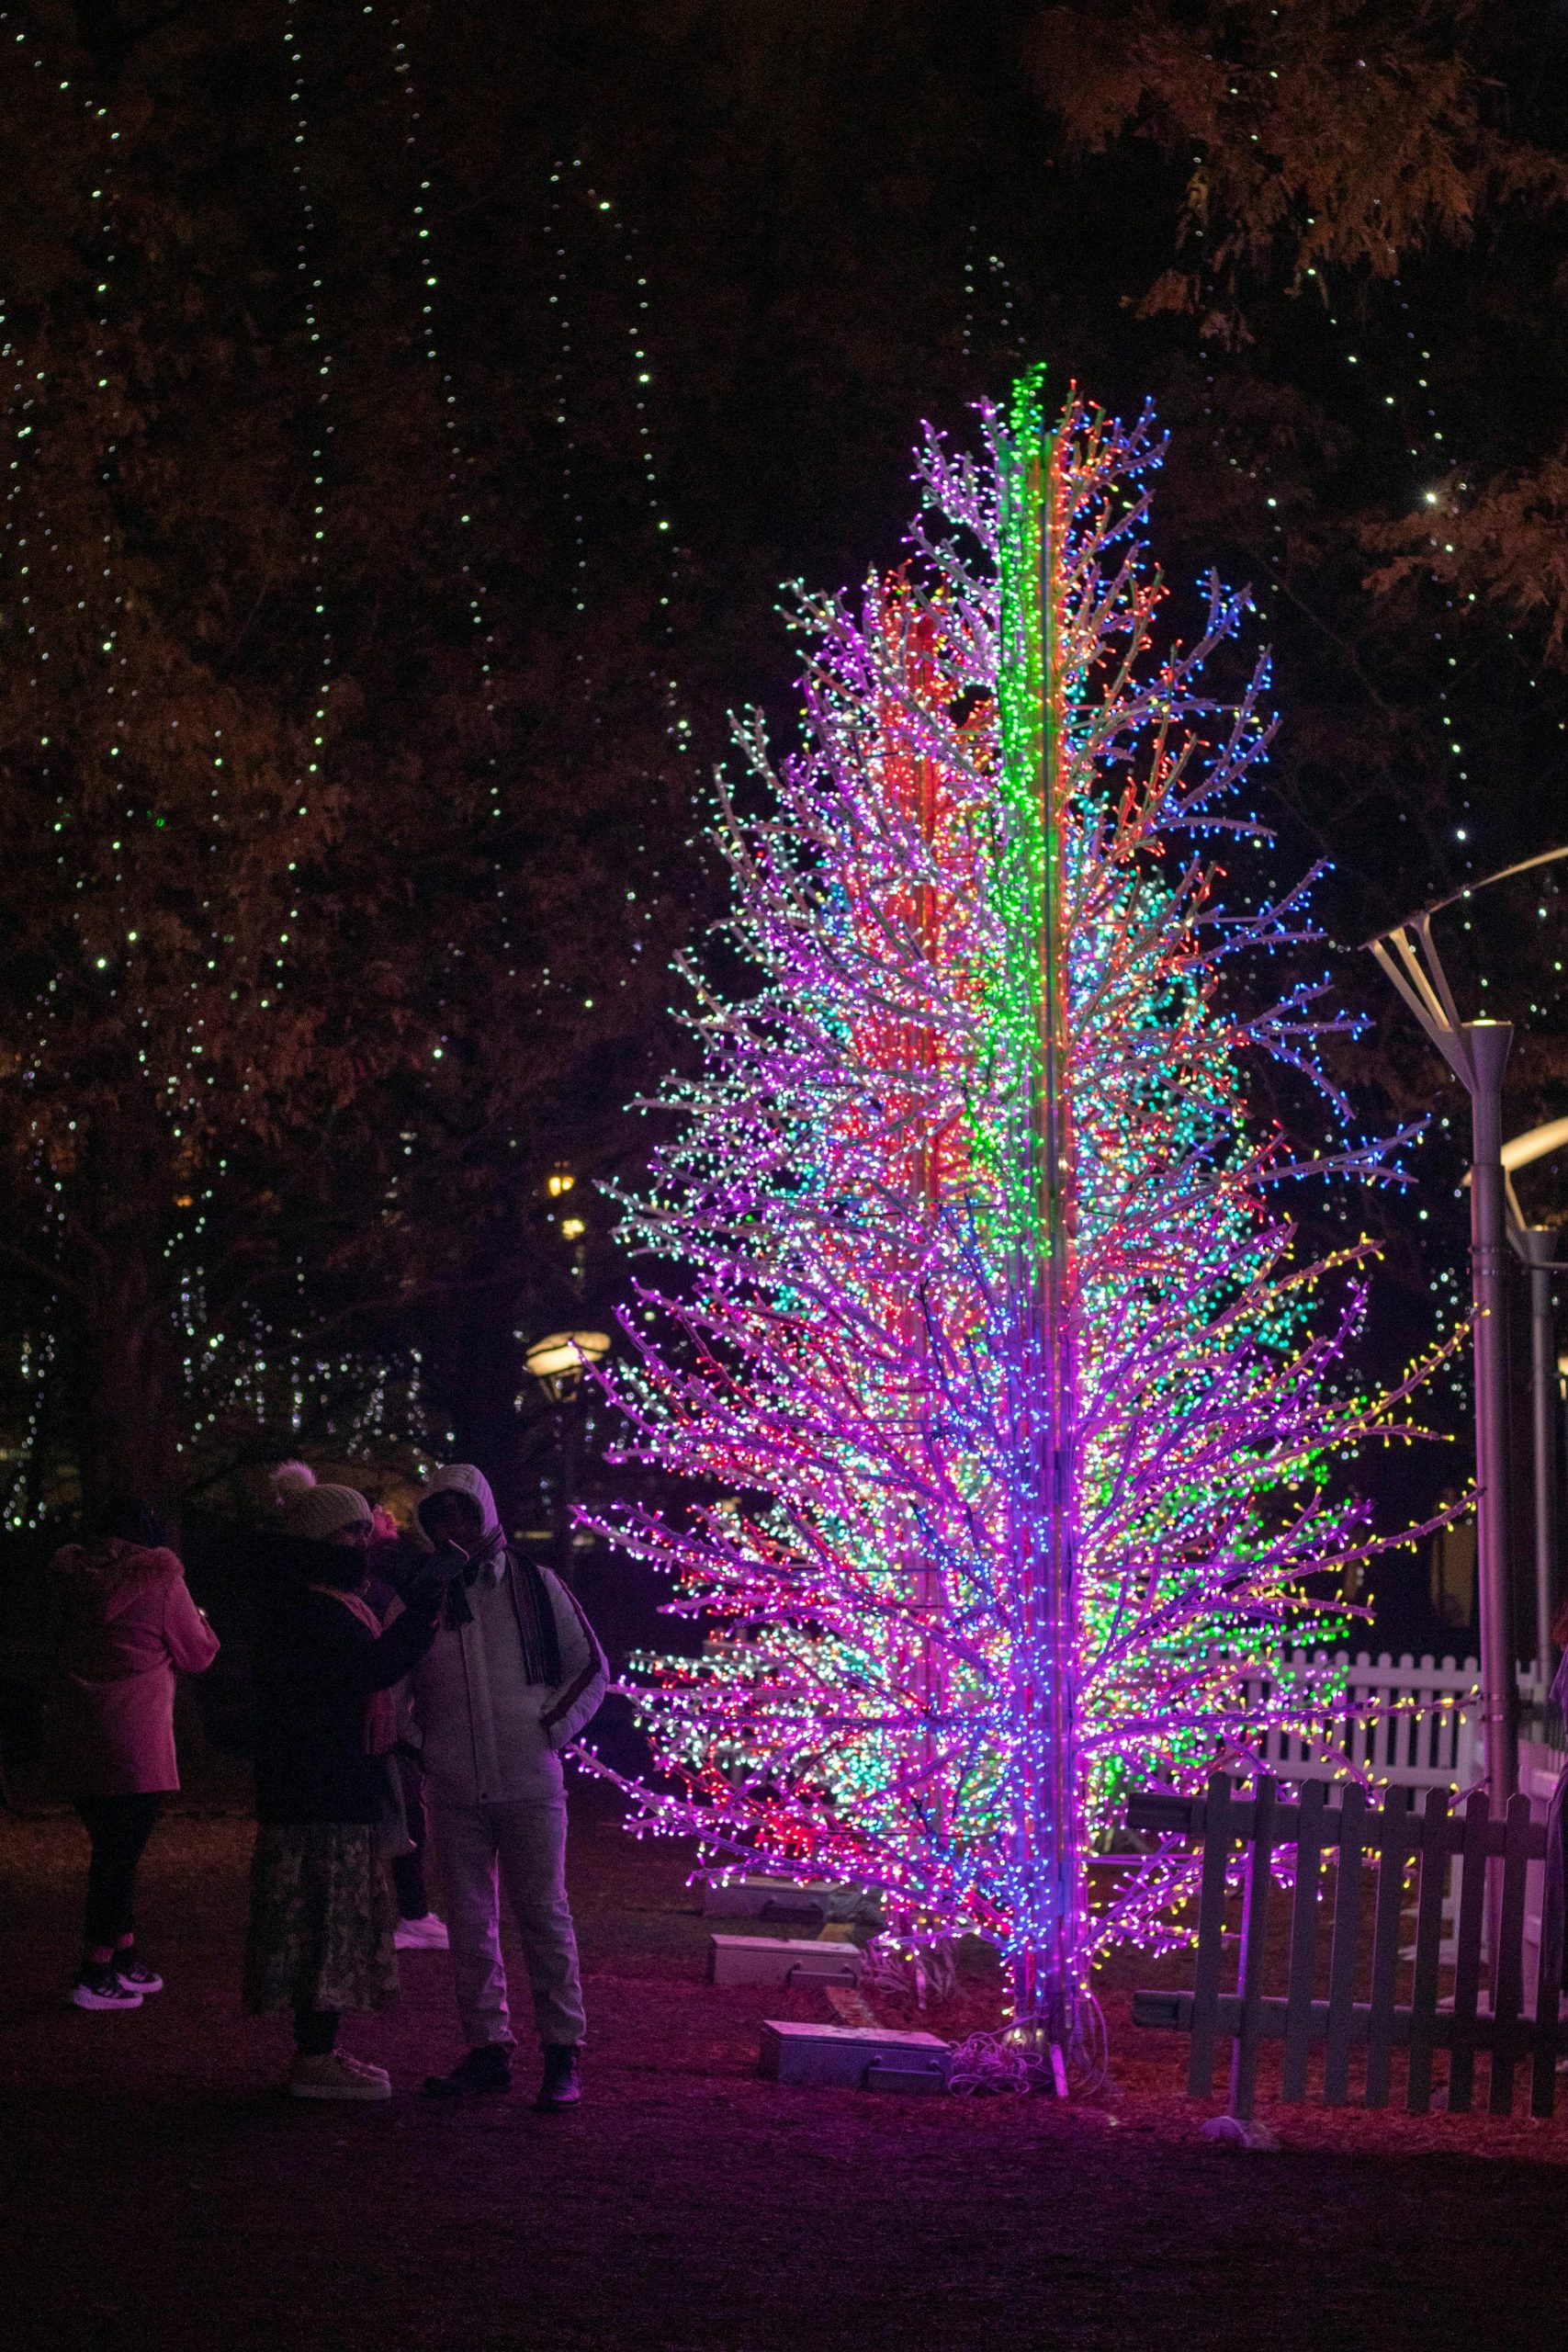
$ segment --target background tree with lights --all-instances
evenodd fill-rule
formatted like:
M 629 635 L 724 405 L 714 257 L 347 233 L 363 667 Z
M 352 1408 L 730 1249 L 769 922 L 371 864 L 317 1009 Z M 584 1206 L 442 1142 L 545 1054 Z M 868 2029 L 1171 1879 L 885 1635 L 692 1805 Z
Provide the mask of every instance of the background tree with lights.
M 807 602 L 807 750 L 775 770 L 759 729 L 746 742 L 767 807 L 726 797 L 719 833 L 735 881 L 730 938 L 755 975 L 755 993 L 722 992 L 692 966 L 702 1073 L 666 1098 L 679 1125 L 629 1223 L 649 1252 L 685 1268 L 690 1291 L 649 1293 L 638 1374 L 619 1385 L 637 1456 L 725 1490 L 692 1520 L 632 1510 L 615 1522 L 620 1543 L 673 1572 L 676 1611 L 711 1627 L 700 1658 L 651 1661 L 636 1698 L 657 1762 L 682 1792 L 637 1791 L 642 1820 L 701 1835 L 711 1860 L 849 1878 L 885 1892 L 906 1934 L 982 1931 L 1008 1953 L 1016 2013 L 1073 2047 L 1092 1958 L 1118 1937 L 1162 1935 L 1185 1863 L 1155 1860 L 1090 1917 L 1083 1872 L 1129 1776 L 1195 1785 L 1220 1762 L 1245 1767 L 1269 1724 L 1322 1731 L 1327 1697 L 1282 1664 L 1289 1640 L 1335 1634 L 1337 1580 L 1379 1544 L 1329 1464 L 1369 1441 L 1406 1436 L 1405 1396 L 1358 1395 L 1344 1361 L 1360 1321 L 1366 1244 L 1307 1263 L 1279 1194 L 1307 1175 L 1384 1176 L 1387 1149 L 1339 1140 L 1307 1167 L 1273 1125 L 1250 1132 L 1245 1073 L 1261 1056 L 1303 1079 L 1341 1123 L 1346 1109 L 1318 1067 L 1324 983 L 1301 977 L 1264 1012 L 1239 1011 L 1226 970 L 1311 942 L 1302 889 L 1273 899 L 1222 870 L 1268 839 L 1246 801 L 1269 732 L 1261 665 L 1221 693 L 1247 602 L 1213 585 L 1195 642 L 1169 643 L 1142 535 L 1161 445 L 1147 416 L 1128 429 L 1074 399 L 1048 428 L 1030 378 L 975 461 L 927 443 L 916 564 L 848 607 Z
M 75 1495 L 85 1253 L 133 1241 L 157 1293 L 149 1352 L 181 1376 L 157 1414 L 186 1482 L 211 1399 L 184 1385 L 189 1317 L 272 1370 L 343 1365 L 349 1388 L 414 1343 L 469 1449 L 505 1453 L 521 1372 L 515 1333 L 573 1319 L 568 1254 L 535 1216 L 548 1165 L 624 1166 L 638 1144 L 619 1106 L 666 1057 L 660 937 L 713 903 L 688 854 L 684 743 L 716 752 L 726 708 L 787 692 L 788 639 L 760 623 L 779 578 L 847 578 L 903 506 L 910 383 L 945 421 L 1036 348 L 1097 385 L 1150 388 L 1177 438 L 1161 492 L 1162 548 L 1178 578 L 1210 561 L 1256 586 L 1292 722 L 1269 765 L 1269 798 L 1295 861 L 1330 855 L 1325 927 L 1351 942 L 1461 879 L 1549 845 L 1568 766 L 1560 515 L 1565 347 L 1550 336 L 1568 172 L 1568 22 L 1559 14 L 1327 0 L 1025 4 L 976 26 L 954 0 L 815 17 L 648 0 L 547 0 L 525 14 L 406 0 L 394 11 L 105 0 L 9 0 L 0 11 L 0 225 L 6 513 L 80 544 L 24 578 L 36 547 L 0 553 L 4 783 L 17 777 L 12 847 L 73 775 L 39 776 L 28 649 L 62 660 L 87 577 L 114 625 L 120 594 L 231 702 L 193 711 L 289 776 L 321 732 L 337 809 L 307 896 L 282 885 L 244 936 L 291 953 L 294 1015 L 328 1042 L 361 1020 L 362 918 L 378 962 L 363 1088 L 323 1131 L 283 1115 L 259 1155 L 220 1143 L 220 1186 L 159 1167 L 137 1217 L 81 1222 L 64 1256 L 43 1159 L 9 1169 L 5 1220 L 33 1263 L 0 1259 L 0 1435 L 17 1521 Z M 1438 1111 L 1417 1207 L 1389 1194 L 1365 1207 L 1389 1254 L 1369 1343 L 1397 1366 L 1464 1258 L 1460 1158 Z M 1520 1127 L 1555 1110 L 1565 1075 L 1556 888 L 1529 928 L 1477 910 L 1478 970 L 1526 1021 L 1509 1072 Z M 1430 1107 L 1431 1071 L 1401 1013 L 1374 999 L 1376 1028 L 1337 1069 L 1369 1125 Z M 51 843 L 30 838 L 13 864 L 15 1055 L 32 1041 L 41 892 L 75 920 Z M 1419 1647 L 1436 1637 L 1416 1559 L 1379 1572 L 1380 1640 Z M 1396 1453 L 1378 1475 L 1391 1511 L 1420 1517 L 1443 1473 Z M 88 1023 L 129 1070 L 146 1044 L 117 978 Z M 105 629 L 85 653 L 73 724 L 115 684 Z M 129 526 L 107 583 L 91 566 L 111 493 Z M 1528 1177 L 1531 1216 L 1562 1216 L 1562 1171 L 1546 1162 Z M 589 1273 L 603 1320 L 616 1275 L 602 1235 Z M 1303 1233 L 1320 1252 L 1341 1234 L 1303 1194 Z M 336 961 L 301 935 L 314 910 L 343 930 Z M 211 785 L 196 759 L 185 770 L 198 842 Z M 168 737 L 148 733 L 138 758 L 155 777 Z M 12 1134 L 36 1115 L 6 1078 Z M 254 1414 L 224 1372 L 237 1428 Z
M 626 877 L 674 767 L 668 704 L 625 646 L 638 619 L 598 613 L 600 723 L 563 746 L 558 718 L 583 693 L 571 645 L 497 613 L 497 497 L 465 449 L 430 315 L 417 164 L 378 167 L 381 216 L 339 219 L 329 198 L 407 104 L 384 28 L 318 34 L 277 10 L 247 20 L 232 145 L 217 153 L 202 45 L 160 109 L 120 82 L 143 37 L 129 38 L 107 83 L 57 38 L 43 85 L 44 40 L 21 34 L 0 49 L 0 111 L 17 165 L 1 198 L 7 251 L 0 390 L 11 433 L 0 520 L 0 739 L 9 849 L 0 970 L 0 1244 L 15 1431 L 3 1504 L 12 1523 L 115 1487 L 197 1498 L 244 1448 L 414 1443 L 457 1405 L 507 1436 L 514 1430 L 520 1259 L 556 1320 L 570 1261 L 533 1211 L 549 1162 L 584 1148 L 581 1056 L 614 1063 L 655 995 L 641 961 L 658 877 Z M 338 143 L 314 131 L 318 95 L 352 69 L 354 97 Z M 419 1357 L 448 1375 L 422 1407 Z

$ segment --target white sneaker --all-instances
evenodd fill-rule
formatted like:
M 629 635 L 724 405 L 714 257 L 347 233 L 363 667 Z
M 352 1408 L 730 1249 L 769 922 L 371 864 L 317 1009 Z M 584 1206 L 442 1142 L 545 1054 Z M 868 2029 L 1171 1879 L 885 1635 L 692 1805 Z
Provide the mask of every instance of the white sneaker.
M 67 1996 L 72 2005 L 89 2010 L 126 2010 L 140 2007 L 142 2002 L 142 1992 L 121 1979 L 113 1965 L 85 1962 Z
M 288 2094 L 295 2098 L 327 2100 L 374 2101 L 391 2098 L 389 2077 L 379 2069 L 363 2068 L 335 2052 L 319 2055 L 297 2055 L 287 2085 Z
M 340 2051 L 335 2053 L 344 2066 L 363 2079 L 389 2086 L 389 2075 L 387 2070 L 355 2057 L 346 2052 Z
M 398 1919 L 394 1938 L 395 1950 L 446 1950 L 449 1949 L 449 1935 L 445 1922 L 434 1913 L 429 1912 L 420 1917 Z

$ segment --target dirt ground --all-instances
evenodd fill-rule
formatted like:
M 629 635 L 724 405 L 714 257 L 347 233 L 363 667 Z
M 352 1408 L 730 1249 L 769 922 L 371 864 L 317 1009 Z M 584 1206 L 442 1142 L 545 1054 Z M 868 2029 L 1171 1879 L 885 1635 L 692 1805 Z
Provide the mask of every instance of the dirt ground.
M 626 1838 L 603 1790 L 578 1789 L 570 1870 L 592 2014 L 586 2104 L 570 2118 L 534 2115 L 530 2053 L 513 2098 L 447 2107 L 418 2097 L 420 2075 L 457 2054 L 445 1955 L 405 1954 L 400 2008 L 350 2028 L 347 2045 L 390 2066 L 398 2096 L 388 2105 L 343 2109 L 283 2099 L 286 2033 L 240 2016 L 237 1994 L 250 1825 L 186 1808 L 159 1829 L 143 1871 L 142 1931 L 168 1988 L 130 2016 L 86 2015 L 62 2003 L 74 1956 L 86 1840 L 67 1815 L 0 1816 L 0 2336 L 8 2352 L 276 2352 L 508 2347 L 665 2352 L 998 2352 L 1038 2346 L 1109 2352 L 1271 2346 L 1376 2352 L 1551 2342 L 1568 2314 L 1568 2124 L 1263 2108 L 1285 2143 L 1278 2155 L 1229 2154 L 1198 2138 L 1202 2111 L 1179 2097 L 1183 2043 L 1131 2028 L 1128 1988 L 1160 1973 L 1134 1962 L 1107 1990 L 1114 2081 L 1107 2097 L 1064 2108 L 1046 2098 L 915 2098 L 783 2088 L 757 2079 L 758 2023 L 765 2015 L 828 2016 L 823 1994 L 714 1989 L 704 1981 L 706 1938 L 682 1848 Z M 976 1953 L 954 2007 L 921 2022 L 958 2030 L 997 2015 L 995 1969 Z

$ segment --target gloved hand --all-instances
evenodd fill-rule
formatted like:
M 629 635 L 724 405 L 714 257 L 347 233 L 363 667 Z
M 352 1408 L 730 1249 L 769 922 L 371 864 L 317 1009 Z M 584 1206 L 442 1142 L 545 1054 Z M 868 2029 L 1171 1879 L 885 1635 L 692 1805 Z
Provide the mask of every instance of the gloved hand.
M 408 1597 L 409 1605 L 428 1609 L 432 1615 L 438 1611 L 444 1600 L 453 1593 L 461 1595 L 460 1579 L 468 1564 L 468 1555 L 459 1545 L 447 1542 L 433 1552 L 410 1588 Z

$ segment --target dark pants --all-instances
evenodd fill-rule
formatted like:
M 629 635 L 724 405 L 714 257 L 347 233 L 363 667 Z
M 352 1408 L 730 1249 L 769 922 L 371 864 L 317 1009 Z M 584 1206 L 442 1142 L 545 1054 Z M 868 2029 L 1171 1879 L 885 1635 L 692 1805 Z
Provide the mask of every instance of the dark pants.
M 325 2056 L 333 2051 L 340 2020 L 340 2013 L 333 2011 L 307 2010 L 296 2012 L 295 2037 L 297 2049 L 301 2056 Z
M 134 1894 L 137 1869 L 161 1807 L 161 1794 L 155 1792 L 74 1798 L 73 1802 L 92 1841 L 85 1917 L 85 1943 L 89 1949 L 110 1947 L 134 1932 Z
M 423 1918 L 430 1907 L 424 1868 L 424 1849 L 428 1831 L 423 1796 L 423 1774 L 421 1766 L 407 1756 L 398 1753 L 396 1759 L 401 1787 L 408 1834 L 415 1850 L 392 1862 L 390 1868 L 400 1917 L 404 1919 Z

